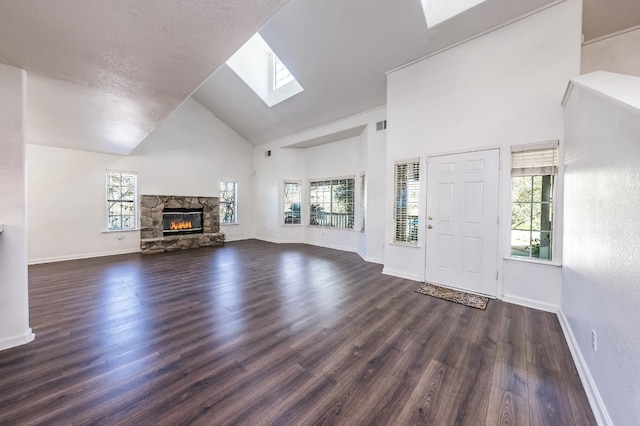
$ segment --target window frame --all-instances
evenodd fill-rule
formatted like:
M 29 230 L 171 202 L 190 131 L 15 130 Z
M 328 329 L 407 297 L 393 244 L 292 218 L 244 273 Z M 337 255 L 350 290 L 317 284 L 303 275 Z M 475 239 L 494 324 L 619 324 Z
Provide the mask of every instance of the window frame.
M 308 189 L 307 200 L 309 211 L 309 217 L 307 226 L 323 228 L 328 228 L 346 230 L 355 230 L 355 211 L 356 207 L 355 192 L 355 184 L 356 186 L 355 176 L 351 176 L 327 178 L 315 179 L 308 180 Z M 330 207 L 330 212 L 320 210 L 330 215 L 329 220 L 329 224 L 311 223 L 316 217 L 313 212 L 311 199 L 314 194 L 313 189 L 314 184 L 325 184 L 328 183 L 330 187 L 329 193 L 330 197 L 329 203 Z M 347 195 L 349 192 L 349 181 L 351 181 L 351 194 L 350 203 L 351 211 L 349 214 L 349 199 L 347 199 L 345 206 L 346 213 L 334 212 L 333 204 L 334 194 L 334 185 L 339 185 L 341 181 L 346 181 L 347 187 Z M 346 222 L 352 226 L 337 226 L 333 225 L 334 221 L 334 215 L 341 215 L 345 214 Z
M 238 184 L 236 180 L 226 179 L 221 179 L 219 182 L 219 192 L 220 190 L 219 199 L 219 221 L 220 225 L 239 225 L 238 214 Z M 233 221 L 228 222 L 224 221 L 222 210 L 222 201 L 223 197 L 222 194 L 223 190 L 222 185 L 225 184 L 233 184 Z
M 360 221 L 361 219 L 360 226 L 360 230 L 361 234 L 366 232 L 366 210 L 367 198 L 366 189 L 367 185 L 366 176 L 366 172 L 362 172 L 360 176 L 360 186 L 359 203 Z
M 421 159 L 418 157 L 414 158 L 394 161 L 393 174 L 393 216 L 393 225 L 392 244 L 414 247 L 418 247 L 420 242 L 420 212 L 421 180 L 422 175 L 421 164 Z M 418 175 L 417 180 L 414 179 L 415 188 L 414 189 L 417 193 L 414 201 L 410 203 L 415 206 L 416 215 L 408 215 L 409 207 L 408 195 L 409 189 L 407 182 L 405 206 L 404 218 L 398 216 L 399 212 L 399 205 L 403 203 L 402 198 L 402 194 L 398 191 L 400 187 L 398 180 L 398 166 L 407 166 L 407 175 L 406 180 L 408 183 L 408 171 L 410 166 L 414 171 L 417 169 Z M 410 226 L 416 231 L 405 229 L 406 236 L 401 239 L 398 238 L 400 233 L 399 229 L 400 219 L 404 222 L 409 220 L 408 216 L 415 216 L 415 224 Z M 415 240 L 410 236 L 415 234 Z
M 303 226 L 302 212 L 303 194 L 302 180 L 285 179 L 283 181 L 283 185 L 281 193 L 282 195 L 282 202 L 280 206 L 282 208 L 281 213 L 282 226 L 291 227 Z M 285 207 L 286 203 L 285 190 L 288 185 L 296 185 L 299 187 L 298 194 L 300 208 L 299 215 L 299 223 L 286 223 L 287 219 Z M 292 209 L 291 211 L 292 215 L 294 212 Z
M 557 231 L 560 220 L 557 214 L 559 201 L 557 196 L 559 189 L 561 172 L 559 140 L 546 142 L 511 146 L 509 176 L 509 203 L 508 238 L 506 247 L 507 251 L 506 259 L 517 261 L 539 263 L 547 265 L 557 265 L 560 258 L 558 251 L 558 240 L 559 236 Z M 529 242 L 533 241 L 532 236 L 533 232 L 543 233 L 548 231 L 550 240 L 549 249 L 552 255 L 548 258 L 532 256 L 534 250 L 531 244 L 529 248 L 529 256 L 515 255 L 512 248 L 513 231 L 528 231 L 514 228 L 513 223 L 514 204 L 527 204 L 523 201 L 515 201 L 514 196 L 514 178 L 527 177 L 532 177 L 531 201 L 527 203 L 531 206 L 530 223 L 529 231 L 530 235 Z M 551 150 L 555 151 L 551 165 L 545 166 L 551 169 L 548 174 L 544 169 L 537 173 L 527 173 L 520 168 L 514 176 L 514 162 L 513 157 L 514 153 L 520 153 L 540 151 Z M 534 177 L 543 177 L 551 175 L 551 190 L 549 194 L 549 201 L 544 201 L 541 193 L 540 201 L 533 200 L 534 194 L 533 181 Z M 549 208 L 550 225 L 548 230 L 542 228 L 542 204 L 547 204 Z M 533 230 L 533 207 L 536 203 L 540 205 L 540 230 Z
M 105 228 L 106 232 L 122 232 L 135 231 L 139 230 L 138 221 L 139 223 L 138 215 L 139 209 L 138 205 L 137 172 L 133 171 L 106 169 L 105 172 Z M 109 199 L 110 175 L 117 174 L 121 176 L 128 175 L 133 177 L 133 200 L 115 200 Z M 131 203 L 133 207 L 133 215 L 122 215 L 122 209 L 120 215 L 114 215 L 110 214 L 111 202 L 118 203 Z M 110 217 L 121 216 L 121 226 L 118 228 L 112 228 L 110 222 Z M 129 216 L 133 218 L 133 223 L 131 227 L 123 228 L 122 225 L 122 216 Z M 121 184 L 119 188 L 123 188 Z

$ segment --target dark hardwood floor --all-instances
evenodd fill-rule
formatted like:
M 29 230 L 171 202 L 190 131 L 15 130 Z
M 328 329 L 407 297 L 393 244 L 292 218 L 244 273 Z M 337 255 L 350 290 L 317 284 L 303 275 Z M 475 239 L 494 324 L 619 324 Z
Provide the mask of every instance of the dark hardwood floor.
M 304 245 L 278 245 L 252 240 L 227 244 L 222 247 L 143 256 L 135 254 L 33 266 L 29 268 L 31 324 L 37 339 L 28 345 L 0 352 L 0 424 L 94 424 L 311 425 L 315 424 L 438 425 L 591 425 L 595 422 L 555 315 L 493 300 L 485 312 L 414 293 L 419 283 L 382 275 L 380 266 L 364 262 L 355 254 Z

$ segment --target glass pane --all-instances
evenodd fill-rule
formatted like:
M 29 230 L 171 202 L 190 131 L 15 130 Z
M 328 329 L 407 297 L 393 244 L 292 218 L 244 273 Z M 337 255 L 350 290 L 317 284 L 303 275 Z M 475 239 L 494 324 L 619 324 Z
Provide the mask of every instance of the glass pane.
M 514 256 L 522 256 L 529 257 L 531 241 L 530 240 L 531 235 L 529 231 L 524 231 L 513 230 L 511 233 L 511 254 Z
M 530 202 L 532 194 L 532 176 L 524 176 L 522 177 L 512 177 L 512 202 Z
M 119 200 L 121 197 L 121 187 L 117 186 L 109 186 L 108 189 L 108 195 L 107 195 L 109 200 Z
M 529 230 L 531 226 L 531 204 L 527 203 L 513 203 L 512 210 L 512 218 L 511 223 L 512 229 L 523 230 Z
M 132 203 L 122 203 L 122 214 L 129 215 L 134 215 L 134 204 Z
M 120 186 L 121 184 L 121 175 L 116 173 L 109 173 L 108 176 L 108 181 L 109 185 L 116 186 Z
M 552 256 L 552 242 L 551 237 L 552 239 L 551 232 L 539 232 L 539 258 L 542 259 L 551 260 Z
M 109 204 L 109 209 L 108 213 L 110 216 L 114 215 L 118 215 L 122 214 L 122 203 L 118 202 L 114 202 Z
M 124 200 L 128 200 L 133 201 L 135 196 L 135 192 L 133 187 L 123 187 L 122 190 L 122 199 Z
M 532 232 L 531 235 L 531 243 L 530 245 L 531 257 L 535 258 L 539 258 L 540 256 L 540 232 Z
M 133 175 L 124 174 L 122 177 L 121 181 L 123 186 L 132 187 L 133 187 L 135 179 L 135 176 Z
M 541 205 L 538 203 L 536 203 L 532 205 L 532 223 L 531 228 L 534 230 L 540 230 Z
M 125 229 L 131 229 L 135 228 L 135 221 L 133 216 L 122 216 L 122 228 Z
M 119 216 L 109 216 L 108 225 L 110 230 L 119 229 L 121 229 L 121 217 Z

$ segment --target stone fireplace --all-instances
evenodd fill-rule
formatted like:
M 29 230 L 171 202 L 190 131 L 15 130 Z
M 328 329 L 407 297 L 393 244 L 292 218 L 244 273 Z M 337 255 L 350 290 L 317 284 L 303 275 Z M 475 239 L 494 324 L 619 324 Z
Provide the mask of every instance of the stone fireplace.
M 142 195 L 140 202 L 141 239 L 141 253 L 146 254 L 219 245 L 223 243 L 225 238 L 219 227 L 219 197 L 197 197 L 153 195 Z

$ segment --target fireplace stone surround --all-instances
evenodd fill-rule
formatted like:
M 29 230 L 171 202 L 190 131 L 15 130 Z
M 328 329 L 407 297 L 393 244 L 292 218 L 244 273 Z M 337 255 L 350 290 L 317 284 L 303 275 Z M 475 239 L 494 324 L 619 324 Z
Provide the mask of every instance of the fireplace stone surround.
M 148 195 L 142 195 L 140 201 L 140 217 L 141 233 L 140 248 L 142 254 L 152 254 L 178 250 L 213 246 L 223 244 L 226 236 L 220 232 L 219 219 L 219 197 Z M 172 235 L 163 235 L 163 212 L 165 208 L 170 209 L 202 209 L 202 223 L 203 233 Z

